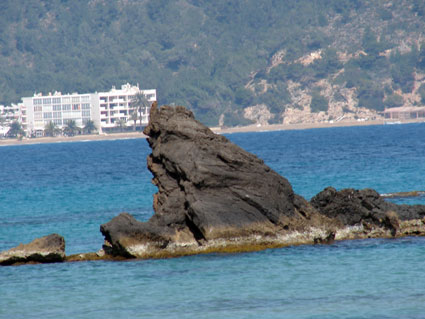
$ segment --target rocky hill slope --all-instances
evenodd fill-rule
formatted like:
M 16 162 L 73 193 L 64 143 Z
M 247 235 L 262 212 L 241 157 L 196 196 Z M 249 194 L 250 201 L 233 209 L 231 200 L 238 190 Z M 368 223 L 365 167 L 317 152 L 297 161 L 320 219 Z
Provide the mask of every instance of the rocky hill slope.
M 159 104 L 187 105 L 204 124 L 232 126 L 251 123 L 287 123 L 333 121 L 374 118 L 386 107 L 420 105 L 425 102 L 425 18 L 425 2 L 418 0 L 340 0 L 318 1 L 305 0 L 273 1 L 238 0 L 234 1 L 181 0 L 177 1 L 156 0 L 88 1 L 46 1 L 7 0 L 1 2 L 0 42 L 0 103 L 7 104 L 19 101 L 22 96 L 29 96 L 36 92 L 90 92 L 108 90 L 113 85 L 120 85 L 127 82 L 139 83 L 142 88 L 158 88 Z

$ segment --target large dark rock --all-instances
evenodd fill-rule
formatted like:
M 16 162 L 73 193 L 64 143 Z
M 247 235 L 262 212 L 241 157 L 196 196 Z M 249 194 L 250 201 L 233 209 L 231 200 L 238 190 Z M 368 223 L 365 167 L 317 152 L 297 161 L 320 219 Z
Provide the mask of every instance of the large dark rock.
M 391 211 L 396 213 L 400 220 L 406 220 L 421 219 L 425 217 L 425 206 L 421 205 L 398 205 L 387 201 L 374 190 L 370 189 L 357 190 L 353 189 L 345 189 L 338 191 L 332 187 L 328 187 L 311 199 L 311 204 L 321 213 L 331 218 L 336 218 L 341 221 L 344 225 L 353 225 L 365 222 L 378 225 L 385 225 L 388 218 L 387 214 Z
M 153 112 L 150 124 L 145 130 L 152 153 L 148 159 L 148 167 L 154 176 L 153 180 L 159 190 L 154 199 L 155 218 L 162 224 L 171 225 L 175 223 L 190 223 L 197 229 L 199 236 L 208 240 L 213 239 L 240 236 L 249 233 L 262 233 L 273 232 L 276 225 L 285 225 L 285 218 L 295 216 L 293 189 L 289 182 L 265 165 L 262 160 L 238 147 L 223 136 L 217 135 L 196 120 L 191 112 L 182 107 L 163 107 Z
M 100 226 L 107 242 L 106 250 L 115 254 L 138 256 L 145 254 L 152 246 L 156 249 L 169 247 L 170 244 L 193 247 L 206 245 L 217 240 L 232 240 L 240 238 L 275 236 L 278 231 L 293 228 L 300 229 L 317 221 L 313 216 L 315 211 L 308 202 L 294 193 L 289 182 L 271 169 L 259 158 L 245 151 L 222 136 L 216 134 L 196 120 L 191 112 L 183 107 L 162 106 L 159 110 L 155 104 L 151 109 L 150 123 L 144 130 L 153 153 L 148 158 L 148 167 L 154 176 L 153 183 L 158 187 L 158 191 L 154 196 L 154 216 L 146 223 L 139 222 L 127 214 L 122 214 L 108 223 Z
M 63 237 L 57 234 L 53 234 L 36 239 L 28 244 L 21 244 L 16 247 L 0 253 L 0 265 L 8 265 L 28 263 L 45 263 L 62 262 L 65 258 L 65 241 Z

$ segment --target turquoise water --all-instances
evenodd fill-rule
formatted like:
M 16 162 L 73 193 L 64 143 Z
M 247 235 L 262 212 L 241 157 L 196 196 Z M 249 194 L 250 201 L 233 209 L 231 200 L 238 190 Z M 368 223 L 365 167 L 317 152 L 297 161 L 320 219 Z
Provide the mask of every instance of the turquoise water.
M 34 265 L 0 268 L 0 318 L 325 318 L 424 318 L 425 292 L 425 238 L 411 238 L 392 240 L 370 240 L 346 241 L 326 246 L 300 246 L 243 254 L 214 254 L 162 260 L 115 262 L 89 262 L 65 264 Z M 98 250 L 104 242 L 98 227 L 123 211 L 131 212 L 138 220 L 147 220 L 152 214 L 152 195 L 157 190 L 150 184 L 151 175 L 146 168 L 146 157 L 150 151 L 144 138 L 131 140 L 30 145 L 0 147 L 0 251 L 53 232 L 65 236 L 68 254 Z M 289 179 L 297 193 L 309 198 L 327 186 L 364 188 L 371 187 L 382 193 L 413 190 L 425 190 L 425 124 L 401 125 L 235 134 L 227 135 L 231 140 L 264 159 L 267 164 Z M 404 201 L 408 203 L 425 203 L 424 197 Z

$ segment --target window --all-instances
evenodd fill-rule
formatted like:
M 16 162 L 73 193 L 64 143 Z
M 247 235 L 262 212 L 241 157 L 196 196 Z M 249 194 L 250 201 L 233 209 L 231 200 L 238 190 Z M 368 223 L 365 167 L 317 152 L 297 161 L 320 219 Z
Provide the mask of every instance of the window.
M 52 105 L 44 105 L 43 108 L 43 112 L 51 112 L 52 110 Z
M 43 104 L 51 104 L 51 98 L 43 98 Z
M 84 110 L 83 112 L 82 110 L 82 117 L 90 117 L 90 111 L 88 111 Z
M 63 114 L 63 116 L 61 117 L 66 118 L 72 118 L 72 112 L 70 111 L 64 111 Z
M 72 103 L 79 103 L 80 101 L 80 97 L 78 96 L 74 97 L 72 97 Z
M 38 113 L 34 113 L 34 119 L 37 120 L 41 120 L 42 119 L 42 115 L 44 115 L 40 112 L 36 112 Z
M 62 97 L 62 103 L 66 104 L 64 103 L 70 103 L 71 102 L 71 98 L 69 97 Z
M 60 111 L 61 109 L 61 105 L 53 105 L 53 111 Z
M 55 125 L 62 125 L 62 120 L 60 119 L 54 119 L 53 122 Z
M 73 104 L 72 106 L 72 110 L 76 111 L 74 110 L 80 110 L 80 104 Z
M 71 110 L 71 104 L 66 104 L 62 105 L 62 110 L 67 111 Z
M 90 96 L 82 96 L 81 98 L 81 102 L 89 102 L 90 100 Z
M 46 119 L 52 119 L 52 112 L 44 112 L 43 114 L 43 118 Z
M 52 103 L 55 104 L 60 104 L 61 102 L 61 98 L 59 97 L 54 97 L 56 98 L 52 98 Z
M 34 105 L 41 105 L 42 103 L 42 99 L 38 98 L 39 99 L 34 99 L 33 102 Z
M 61 112 L 53 112 L 53 118 L 57 119 L 61 118 Z
M 88 103 L 83 103 L 82 105 L 82 109 L 85 110 L 90 109 L 90 104 Z
M 41 112 L 42 110 L 42 106 L 34 106 L 34 112 Z

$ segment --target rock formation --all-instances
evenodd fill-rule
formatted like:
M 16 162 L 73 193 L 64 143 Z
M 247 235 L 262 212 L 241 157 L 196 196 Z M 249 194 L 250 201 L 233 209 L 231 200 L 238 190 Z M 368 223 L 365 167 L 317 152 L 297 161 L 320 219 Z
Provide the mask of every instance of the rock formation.
M 271 169 L 261 160 L 232 143 L 225 137 L 216 134 L 196 120 L 191 112 L 182 107 L 175 107 L 164 106 L 159 109 L 153 105 L 149 124 L 144 130 L 153 153 L 148 157 L 148 167 L 154 176 L 153 182 L 158 188 L 158 192 L 154 196 L 154 216 L 146 223 L 138 222 L 128 214 L 122 214 L 108 223 L 100 226 L 107 242 L 106 250 L 113 254 L 138 257 L 159 253 L 174 254 L 223 247 L 223 243 L 238 246 L 248 246 L 266 242 L 275 242 L 290 229 L 294 231 L 304 231 L 306 227 L 323 225 L 324 230 L 334 224 L 331 220 L 317 213 L 308 202 L 294 193 L 289 182 Z
M 425 230 L 425 205 L 398 205 L 387 201 L 378 193 L 374 190 L 370 189 L 357 190 L 353 189 L 345 189 L 338 191 L 332 187 L 328 187 L 311 199 L 311 204 L 322 214 L 330 218 L 339 220 L 345 226 L 359 226 L 366 237 L 370 237 L 374 231 L 378 233 L 374 237 L 384 236 L 389 231 L 393 236 L 397 234 L 403 235 L 422 234 Z M 415 226 L 422 225 L 422 227 L 412 227 Z
M 0 265 L 10 265 L 28 263 L 43 263 L 62 262 L 65 258 L 65 241 L 63 237 L 57 234 L 53 234 L 36 239 L 28 244 L 21 244 L 16 247 L 0 253 Z
M 244 251 L 295 244 L 331 242 L 335 239 L 391 236 L 402 233 L 403 221 L 423 219 L 425 210 L 422 206 L 415 208 L 404 207 L 386 202 L 374 190 L 344 190 L 339 192 L 331 188 L 325 189 L 309 202 L 294 193 L 289 182 L 266 165 L 262 160 L 233 144 L 223 136 L 217 135 L 195 119 L 192 113 L 183 107 L 155 106 L 151 110 L 150 124 L 144 130 L 153 153 L 148 157 L 148 167 L 153 175 L 153 182 L 159 189 L 154 196 L 153 205 L 155 213 L 148 222 L 139 222 L 125 212 L 100 227 L 105 239 L 104 249 L 107 254 L 136 258 L 163 257 L 214 251 Z
M 158 108 L 156 104 L 151 107 L 150 122 L 144 131 L 152 151 L 147 160 L 148 169 L 153 173 L 153 183 L 159 188 L 153 199 L 154 215 L 146 222 L 137 221 L 129 213 L 122 213 L 99 228 L 106 239 L 103 248 L 100 252 L 72 255 L 65 259 L 63 238 L 58 235 L 52 235 L 38 239 L 27 245 L 22 245 L 0 254 L 0 266 L 28 262 L 44 262 L 134 258 L 159 258 L 211 252 L 240 252 L 292 245 L 331 243 L 336 240 L 376 237 L 387 237 L 413 235 L 425 235 L 425 205 L 397 205 L 387 201 L 372 189 L 357 190 L 349 189 L 338 191 L 330 186 L 308 201 L 294 193 L 288 180 L 276 173 L 260 159 L 230 142 L 227 138 L 216 134 L 196 120 L 191 112 L 180 106 L 175 107 L 165 106 Z
M 425 217 L 425 206 L 421 205 L 398 205 L 384 200 L 384 198 L 374 190 L 370 189 L 357 190 L 353 189 L 345 189 L 338 191 L 332 187 L 328 187 L 311 199 L 311 204 L 323 214 L 331 218 L 337 218 L 345 225 L 353 225 L 365 222 L 372 224 L 381 225 L 385 219 L 387 212 L 392 211 L 396 213 L 400 220 L 404 220 L 421 219 Z

